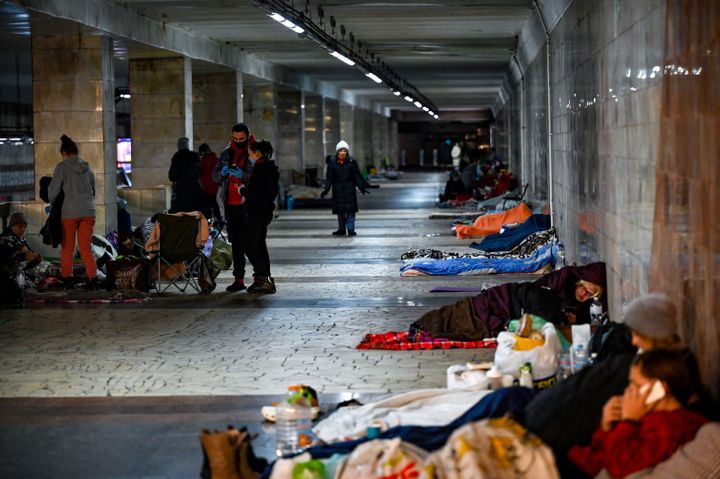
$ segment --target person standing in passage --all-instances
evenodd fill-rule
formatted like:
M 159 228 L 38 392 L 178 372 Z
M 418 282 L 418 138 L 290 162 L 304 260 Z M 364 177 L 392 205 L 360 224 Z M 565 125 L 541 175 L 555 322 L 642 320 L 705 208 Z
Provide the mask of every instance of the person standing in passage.
M 246 252 L 254 271 L 254 282 L 246 291 L 252 294 L 272 294 L 277 291 L 270 270 L 270 260 L 266 243 L 267 229 L 273 218 L 273 213 L 278 192 L 279 173 L 278 168 L 272 159 L 273 148 L 270 142 L 265 139 L 249 145 L 249 158 L 253 166 L 253 174 L 246 186 L 241 189 L 241 193 L 246 199 L 245 207 L 247 215 Z
M 215 218 L 218 226 L 222 229 L 222 215 L 217 200 L 218 185 L 213 178 L 213 172 L 219 161 L 217 156 L 211 149 L 207 143 L 202 143 L 198 149 L 201 160 L 200 167 L 200 180 L 203 198 L 203 213 L 208 219 Z
M 234 292 L 246 289 L 244 282 L 245 270 L 245 235 L 246 221 L 245 198 L 239 191 L 248 181 L 252 169 L 248 156 L 248 147 L 250 140 L 249 128 L 243 123 L 237 123 L 232 128 L 230 144 L 221 153 L 220 158 L 213 172 L 213 178 L 220 186 L 220 199 L 224 205 L 228 236 L 232 245 L 234 282 L 225 291 Z
M 171 213 L 184 212 L 202 211 L 200 179 L 200 159 L 199 154 L 189 149 L 189 138 L 183 138 L 178 139 L 177 146 L 178 150 L 173 156 L 168 176 L 173 183 L 172 188 Z
M 342 140 L 336 146 L 336 152 L 334 160 L 328 165 L 325 188 L 321 194 L 321 198 L 325 197 L 332 187 L 332 193 L 333 205 L 332 212 L 338 216 L 338 230 L 332 233 L 333 236 L 355 236 L 355 217 L 358 210 L 356 187 L 360 189 L 363 195 L 368 194 L 367 189 L 369 185 L 362 177 L 356 162 L 349 155 L 349 144 Z
M 90 165 L 78 156 L 78 148 L 74 141 L 64 134 L 61 138 L 60 152 L 63 160 L 56 167 L 47 191 L 51 205 L 60 193 L 64 191 L 64 199 L 61 220 L 63 233 L 61 247 L 61 276 L 66 289 L 72 288 L 73 282 L 73 257 L 75 252 L 76 238 L 79 251 L 85 267 L 88 280 L 85 289 L 97 289 L 97 268 L 91 245 L 96 213 L 95 202 L 95 177 Z

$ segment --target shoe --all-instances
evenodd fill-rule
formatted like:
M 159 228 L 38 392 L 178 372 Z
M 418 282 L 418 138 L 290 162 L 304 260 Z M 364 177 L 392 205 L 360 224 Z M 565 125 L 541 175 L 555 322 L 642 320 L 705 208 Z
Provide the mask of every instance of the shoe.
M 251 294 L 272 294 L 276 293 L 276 288 L 274 283 L 274 279 L 270 277 L 261 277 L 257 276 L 252 285 L 248 288 L 247 292 Z
M 345 236 L 346 233 L 345 230 L 338 230 L 331 233 L 333 234 L 331 235 L 336 236 Z
M 348 230 L 347 235 L 350 236 L 355 236 L 358 234 L 354 231 L 356 230 Z
M 68 290 L 72 290 L 74 286 L 74 281 L 73 277 L 62 277 L 61 280 L 65 289 Z
M 97 277 L 93 277 L 95 278 L 90 279 L 83 285 L 83 289 L 91 291 L 95 291 L 99 289 L 98 281 Z
M 245 290 L 246 288 L 245 284 L 243 279 L 235 279 L 235 281 L 225 289 L 228 292 L 235 292 Z

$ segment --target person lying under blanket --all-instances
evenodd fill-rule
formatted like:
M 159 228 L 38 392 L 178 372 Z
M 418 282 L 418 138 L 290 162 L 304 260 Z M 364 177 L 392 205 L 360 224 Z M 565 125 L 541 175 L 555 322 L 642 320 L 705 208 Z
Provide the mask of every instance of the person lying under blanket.
M 590 300 L 596 298 L 600 299 L 605 310 L 607 309 L 603 293 L 606 289 L 605 263 L 599 262 L 581 266 L 568 266 L 543 276 L 534 282 L 502 284 L 483 291 L 479 294 L 429 312 L 424 315 L 410 326 L 410 335 L 415 338 L 428 336 L 463 341 L 479 340 L 495 336 L 504 329 L 510 320 L 519 318 L 523 313 L 531 313 L 557 325 L 562 324 L 581 324 L 590 322 L 589 312 Z

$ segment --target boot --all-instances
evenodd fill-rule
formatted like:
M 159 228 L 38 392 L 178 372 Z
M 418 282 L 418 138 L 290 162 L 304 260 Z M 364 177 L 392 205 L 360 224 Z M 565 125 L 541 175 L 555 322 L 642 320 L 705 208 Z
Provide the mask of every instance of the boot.
M 274 280 L 270 277 L 265 277 L 257 276 L 254 281 L 252 285 L 248 288 L 247 292 L 251 294 L 274 294 L 276 291 Z
M 74 285 L 74 281 L 73 277 L 63 277 L 61 278 L 64 288 L 67 290 L 72 290 Z
M 339 229 L 336 231 L 332 232 L 332 235 L 335 236 L 345 236 L 346 232 L 344 229 Z
M 91 291 L 95 291 L 99 289 L 98 281 L 97 277 L 93 277 L 95 278 L 90 279 L 83 285 L 83 289 Z
M 358 234 L 354 231 L 356 230 L 348 230 L 347 235 L 350 236 L 355 236 Z
M 245 290 L 246 288 L 245 284 L 243 279 L 235 279 L 233 283 L 226 288 L 226 291 L 231 292 L 235 292 Z

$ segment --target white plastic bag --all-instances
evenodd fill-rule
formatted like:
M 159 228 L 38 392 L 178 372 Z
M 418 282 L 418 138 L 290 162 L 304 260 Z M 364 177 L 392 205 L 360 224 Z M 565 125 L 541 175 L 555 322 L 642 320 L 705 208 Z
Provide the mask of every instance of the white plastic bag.
M 532 364 L 532 374 L 535 381 L 546 379 L 555 375 L 558 368 L 558 359 L 561 346 L 555 327 L 552 323 L 546 323 L 541 329 L 546 342 L 541 346 L 525 351 L 513 350 L 516 340 L 515 333 L 505 332 L 498 333 L 498 346 L 496 350 L 494 363 L 503 374 L 510 374 L 519 379 L 519 368 L 526 363 Z

